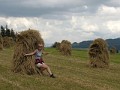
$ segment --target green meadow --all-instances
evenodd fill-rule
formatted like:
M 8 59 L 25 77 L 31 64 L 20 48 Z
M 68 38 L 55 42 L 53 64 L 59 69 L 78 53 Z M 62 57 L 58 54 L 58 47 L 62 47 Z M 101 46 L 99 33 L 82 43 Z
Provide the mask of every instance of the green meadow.
M 5 49 L 2 51 L 0 51 L 0 90 L 120 90 L 120 53 L 114 55 L 110 55 L 110 67 L 108 68 L 92 68 L 88 67 L 89 60 L 87 52 L 87 50 L 73 49 L 72 52 L 72 56 L 64 56 L 59 53 L 56 49 L 52 48 L 45 48 L 45 51 L 49 52 L 50 54 L 43 56 L 44 60 L 50 67 L 53 73 L 55 74 L 56 78 L 50 78 L 46 72 L 44 72 L 45 74 L 44 76 L 40 75 L 25 75 L 17 73 L 13 73 L 11 70 L 12 64 L 13 48 L 8 48 L 10 49 Z

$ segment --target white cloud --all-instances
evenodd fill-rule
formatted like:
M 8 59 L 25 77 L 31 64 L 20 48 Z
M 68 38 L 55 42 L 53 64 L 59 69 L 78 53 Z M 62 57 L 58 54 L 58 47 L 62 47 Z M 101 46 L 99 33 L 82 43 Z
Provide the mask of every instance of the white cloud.
M 84 23 L 83 26 L 81 26 L 83 30 L 87 31 L 88 32 L 93 32 L 98 30 L 98 28 L 96 24 Z
M 12 28 L 17 31 L 20 31 L 25 30 L 30 28 L 33 29 L 39 30 L 42 36 L 46 43 L 54 43 L 56 41 L 62 41 L 64 39 L 70 40 L 72 42 L 77 41 L 75 42 L 79 42 L 85 40 L 89 40 L 94 39 L 99 37 L 104 38 L 110 38 L 119 37 L 120 29 L 119 24 L 120 26 L 120 20 L 114 20 L 114 17 L 112 21 L 110 17 L 106 19 L 102 17 L 97 14 L 93 16 L 72 16 L 71 18 L 64 20 L 59 20 L 45 19 L 38 17 L 10 17 L 8 18 L 4 17 L 0 17 L 0 24 L 3 25 L 3 24 L 6 25 L 7 23 L 8 27 Z
M 72 16 L 71 24 L 73 27 L 71 28 L 75 29 L 84 30 L 86 32 L 93 32 L 98 30 L 98 27 L 96 23 L 92 21 L 93 20 L 89 17 L 79 16 L 81 17 L 76 16 L 78 17 Z M 93 17 L 92 17 L 92 18 L 96 19 Z
M 99 6 L 98 13 L 98 14 L 103 15 L 120 15 L 120 7 L 111 7 L 103 5 L 102 4 L 100 8 Z
M 86 5 L 84 5 L 83 8 L 88 9 L 88 6 Z
M 107 28 L 111 31 L 111 33 L 115 34 L 116 32 L 116 34 L 119 33 L 120 33 L 120 20 L 118 21 L 107 21 L 106 24 Z

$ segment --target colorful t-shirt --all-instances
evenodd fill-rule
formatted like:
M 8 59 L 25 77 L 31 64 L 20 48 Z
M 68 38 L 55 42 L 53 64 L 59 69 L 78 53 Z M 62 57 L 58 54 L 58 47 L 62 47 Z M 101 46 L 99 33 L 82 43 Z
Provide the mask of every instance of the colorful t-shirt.
M 35 54 L 35 59 L 41 59 L 42 57 L 42 49 L 40 52 L 37 48 L 37 50 Z

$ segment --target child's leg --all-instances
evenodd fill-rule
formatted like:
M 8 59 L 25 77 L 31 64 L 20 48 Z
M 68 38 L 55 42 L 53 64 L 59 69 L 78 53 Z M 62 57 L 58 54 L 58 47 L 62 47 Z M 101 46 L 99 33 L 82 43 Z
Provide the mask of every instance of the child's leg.
M 49 67 L 49 66 L 44 63 L 40 66 L 43 68 L 47 70 L 47 71 L 51 76 L 52 73 Z

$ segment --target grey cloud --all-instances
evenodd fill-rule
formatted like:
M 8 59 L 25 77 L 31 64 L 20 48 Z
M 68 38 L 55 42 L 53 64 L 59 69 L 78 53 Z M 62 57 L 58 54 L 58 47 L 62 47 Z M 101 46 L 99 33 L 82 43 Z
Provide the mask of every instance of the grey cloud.
M 22 16 L 27 17 L 40 17 L 38 16 L 45 18 L 53 18 L 58 19 L 56 18 L 60 19 L 64 18 L 64 15 L 75 14 L 79 14 L 77 13 L 84 14 L 88 14 L 88 15 L 92 13 L 96 12 L 96 11 L 99 6 L 100 5 L 105 3 L 110 0 L 83 0 L 85 1 L 79 0 L 67 0 L 66 2 L 63 0 L 58 0 L 58 2 L 52 4 L 46 3 L 48 2 L 43 2 L 43 0 L 42 1 L 38 0 L 37 1 L 39 1 L 37 5 L 35 2 L 35 1 L 31 0 L 26 0 L 28 1 L 23 0 L 19 1 L 21 0 L 4 0 L 0 1 L 0 13 L 3 15 L 9 16 L 22 17 Z M 89 7 L 87 9 L 83 8 L 84 4 L 85 5 Z M 35 3 L 36 7 L 32 6 L 33 5 L 35 4 L 33 3 Z M 34 4 L 29 4 L 32 3 Z
M 120 0 L 109 0 L 109 2 L 104 3 L 108 6 L 113 7 L 120 7 Z

